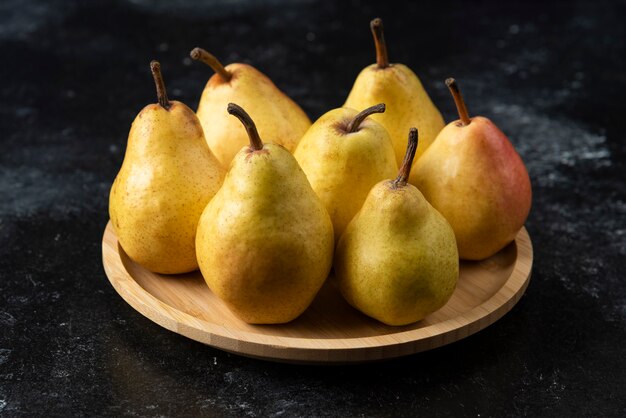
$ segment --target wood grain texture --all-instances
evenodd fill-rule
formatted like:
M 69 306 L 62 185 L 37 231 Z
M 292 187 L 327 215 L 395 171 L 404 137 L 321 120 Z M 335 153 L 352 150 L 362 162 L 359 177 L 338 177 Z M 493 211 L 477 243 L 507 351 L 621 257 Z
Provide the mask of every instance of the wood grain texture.
M 102 245 L 104 269 L 112 285 L 122 298 L 143 315 L 167 329 L 203 343 L 231 352 L 269 360 L 304 363 L 355 363 L 393 358 L 431 349 L 462 339 L 490 325 L 511 309 L 523 294 L 530 280 L 533 257 L 531 240 L 525 228 L 521 230 L 513 243 L 489 259 L 478 262 L 461 262 L 460 277 L 454 294 L 445 306 L 422 321 L 407 326 L 395 327 L 385 325 L 358 312 L 346 303 L 335 288 L 332 277 L 327 282 L 304 314 L 292 322 L 282 325 L 250 325 L 236 318 L 222 302 L 210 291 L 199 272 L 172 276 L 151 273 L 129 259 L 119 245 L 110 222 L 105 229 Z

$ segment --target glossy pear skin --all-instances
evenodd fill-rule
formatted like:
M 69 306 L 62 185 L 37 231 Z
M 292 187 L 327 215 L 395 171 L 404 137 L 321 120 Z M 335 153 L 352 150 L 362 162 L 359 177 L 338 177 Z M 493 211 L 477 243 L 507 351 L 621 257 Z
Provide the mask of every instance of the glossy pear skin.
M 367 117 L 356 132 L 350 133 L 346 132 L 346 127 L 357 114 L 356 109 L 340 108 L 327 112 L 314 123 L 301 140 L 294 154 L 296 159 L 305 173 L 313 189 L 322 201 L 332 220 L 336 239 L 337 241 L 345 228 L 359 210 L 372 187 L 381 180 L 393 177 L 398 172 L 392 143 L 388 133 L 383 126 Z
M 121 246 L 130 258 L 149 270 L 159 273 L 170 274 L 189 272 L 198 268 L 195 247 L 196 228 L 203 209 L 219 188 L 225 175 L 224 170 L 208 148 L 199 122 L 194 112 L 181 102 L 171 101 L 169 111 L 157 104 L 148 105 L 139 113 L 131 127 L 124 161 L 110 192 L 109 211 L 111 220 Z
M 363 69 L 358 76 L 346 101 L 344 107 L 363 109 L 378 103 L 386 103 L 386 112 L 369 116 L 385 127 L 389 133 L 394 146 L 397 164 L 400 165 L 406 150 L 406 133 L 412 127 L 417 127 L 420 133 L 420 139 L 414 160 L 418 160 L 444 126 L 444 121 L 441 114 L 429 97 L 415 73 L 403 64 L 392 64 L 385 68 L 380 68 L 376 63 Z
M 197 111 L 197 115 L 202 125 L 208 145 L 222 165 L 227 168 L 235 155 L 249 140 L 244 128 L 236 119 L 229 116 L 225 110 L 228 103 L 233 102 L 240 104 L 256 122 L 261 138 L 270 138 L 290 151 L 294 151 L 300 139 L 311 125 L 309 118 L 297 104 L 276 87 L 270 79 L 250 65 L 235 63 L 226 66 L 225 69 L 232 74 L 231 80 L 226 82 L 216 73 L 210 78 L 202 94 Z
M 441 132 L 434 143 L 413 167 L 409 181 L 420 189 L 428 201 L 448 220 L 455 232 L 461 259 L 480 260 L 489 257 L 514 240 L 529 214 L 532 198 L 531 185 L 528 173 L 520 157 L 502 131 L 489 119 L 478 116 L 472 118 L 470 123 L 464 127 L 458 121 L 448 124 Z
M 367 315 L 389 325 L 406 325 L 420 320 L 445 305 L 454 291 L 459 273 L 459 263 L 456 243 L 452 229 L 446 220 L 432 207 L 415 187 L 409 184 L 402 188 L 394 189 L 391 181 L 382 181 L 372 189 L 363 206 L 341 237 L 336 251 L 335 272 L 341 293 L 351 305 Z
M 280 145 L 265 144 L 262 150 L 252 151 L 247 146 L 236 155 L 222 187 L 203 212 L 198 228 L 197 241 L 197 253 L 201 271 L 210 289 L 227 304 L 233 313 L 245 322 L 267 324 L 288 322 L 300 315 L 309 305 L 326 279 L 331 268 L 334 245 L 332 223 L 323 205 L 315 194 L 293 156 Z

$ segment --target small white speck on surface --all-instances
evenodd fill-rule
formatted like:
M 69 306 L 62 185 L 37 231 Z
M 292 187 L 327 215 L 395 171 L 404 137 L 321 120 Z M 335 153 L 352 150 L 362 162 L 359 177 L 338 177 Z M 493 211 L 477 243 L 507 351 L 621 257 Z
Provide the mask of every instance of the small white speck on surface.
M 52 373 L 53 377 L 63 378 L 71 376 L 70 375 L 70 373 L 68 372 L 69 371 L 56 369 Z
M 183 65 L 186 66 L 190 66 L 193 62 L 191 58 L 189 57 L 185 57 L 182 61 Z
M 519 33 L 520 29 L 519 25 L 515 24 L 514 24 L 509 27 L 509 33 L 513 35 L 515 35 Z
M 182 93 L 181 89 L 177 88 L 173 88 L 172 91 L 172 95 L 175 96 L 180 96 Z
M 158 45 L 157 50 L 161 52 L 164 52 L 169 50 L 169 46 L 168 43 L 163 42 Z
M 307 32 L 306 36 L 306 40 L 310 42 L 314 41 L 316 38 L 316 37 L 315 33 L 311 32 Z
M 37 282 L 33 279 L 32 274 L 26 274 L 26 278 L 36 287 L 37 286 Z
M 9 313 L 5 311 L 0 311 L 0 324 L 1 324 L 5 326 L 13 326 L 17 322 L 14 316 Z

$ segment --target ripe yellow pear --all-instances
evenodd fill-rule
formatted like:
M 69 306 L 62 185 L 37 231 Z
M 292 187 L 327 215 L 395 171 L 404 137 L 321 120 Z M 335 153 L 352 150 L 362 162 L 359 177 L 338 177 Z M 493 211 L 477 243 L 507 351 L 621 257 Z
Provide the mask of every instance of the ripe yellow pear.
M 197 225 L 203 209 L 219 188 L 225 175 L 224 170 L 207 146 L 201 126 L 194 112 L 181 102 L 168 100 L 158 62 L 152 61 L 151 66 L 158 93 L 158 104 L 148 105 L 138 114 L 130 130 L 124 161 L 110 192 L 109 211 L 112 224 L 122 248 L 131 259 L 153 272 L 171 274 L 193 271 L 198 268 L 195 250 L 195 237 Z
M 378 104 L 359 113 L 355 110 L 346 108 L 335 109 L 326 113 L 315 122 L 300 141 L 294 155 L 307 177 L 313 189 L 322 201 L 332 220 L 336 239 L 337 241 L 347 225 L 361 207 L 367 195 L 373 186 L 380 181 L 391 177 L 398 171 L 392 143 L 388 133 L 383 126 L 367 117 L 385 111 L 385 104 Z
M 196 245 L 200 269 L 210 289 L 227 304 L 234 314 L 246 322 L 268 324 L 288 322 L 300 315 L 311 303 L 330 271 L 334 246 L 332 225 L 329 215 L 311 187 L 293 155 L 280 145 L 263 144 L 252 119 L 242 108 L 234 104 L 228 104 L 228 112 L 240 119 L 249 135 L 250 145 L 243 147 L 233 160 L 222 187 L 205 209 L 199 222 Z
M 377 18 L 370 23 L 376 47 L 377 63 L 369 66 L 362 70 L 358 76 L 343 107 L 362 109 L 378 103 L 386 103 L 388 111 L 383 114 L 372 115 L 372 118 L 383 125 L 389 133 L 393 142 L 397 163 L 401 164 L 406 148 L 405 136 L 411 127 L 417 127 L 420 133 L 420 139 L 415 158 L 417 160 L 430 145 L 444 125 L 444 121 L 440 113 L 431 100 L 415 73 L 404 64 L 389 64 L 381 19 Z
M 532 196 L 530 180 L 523 162 L 503 132 L 489 119 L 479 116 L 470 118 L 454 78 L 445 81 L 451 91 L 461 118 L 449 124 L 442 130 L 433 144 L 415 165 L 411 173 L 410 182 L 419 188 L 427 199 L 450 223 L 455 233 L 461 259 L 478 260 L 490 257 L 512 241 L 522 227 L 530 211 Z
M 441 214 L 429 204 L 417 188 L 407 182 L 417 143 L 417 130 L 413 128 L 410 132 L 406 156 L 396 179 L 383 181 L 373 187 L 360 211 L 350 223 L 340 239 L 336 252 L 335 273 L 341 293 L 351 305 L 365 314 L 389 325 L 406 325 L 420 320 L 445 305 L 454 291 L 459 273 L 458 253 L 453 230 Z
M 239 103 L 257 123 L 260 137 L 269 138 L 275 143 L 281 145 L 291 152 L 295 150 L 297 143 L 311 125 L 311 121 L 302 109 L 291 99 L 274 85 L 270 79 L 252 66 L 241 63 L 235 63 L 224 66 L 212 55 L 200 48 L 195 48 L 190 54 L 193 59 L 204 62 L 216 72 L 208 81 L 201 97 L 197 111 L 197 115 L 202 125 L 208 145 L 222 165 L 227 168 L 233 158 L 248 141 L 245 129 L 237 121 L 225 114 L 224 110 L 229 102 Z

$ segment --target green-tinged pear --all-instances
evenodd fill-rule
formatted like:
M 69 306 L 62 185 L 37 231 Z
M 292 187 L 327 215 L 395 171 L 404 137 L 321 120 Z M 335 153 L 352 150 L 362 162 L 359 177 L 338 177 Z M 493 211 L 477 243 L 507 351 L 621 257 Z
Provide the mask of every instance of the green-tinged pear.
M 373 187 L 361 209 L 347 227 L 337 246 L 335 262 L 335 272 L 340 291 L 348 303 L 365 314 L 389 325 L 406 325 L 420 320 L 443 306 L 450 298 L 455 288 L 459 273 L 458 253 L 453 231 L 447 221 L 428 203 L 419 190 L 407 182 L 417 145 L 417 130 L 412 128 L 409 135 L 409 144 L 397 178 L 380 182 Z
M 249 138 L 249 146 L 244 146 L 236 155 L 222 187 L 203 212 L 198 228 L 197 239 L 197 255 L 202 273 L 210 289 L 227 304 L 233 313 L 245 322 L 260 324 L 286 323 L 299 316 L 310 304 L 325 280 L 331 268 L 334 244 L 332 223 L 326 210 L 308 182 L 304 173 L 291 153 L 279 145 L 263 143 L 252 119 L 242 108 L 230 103 L 227 110 L 241 121 Z

